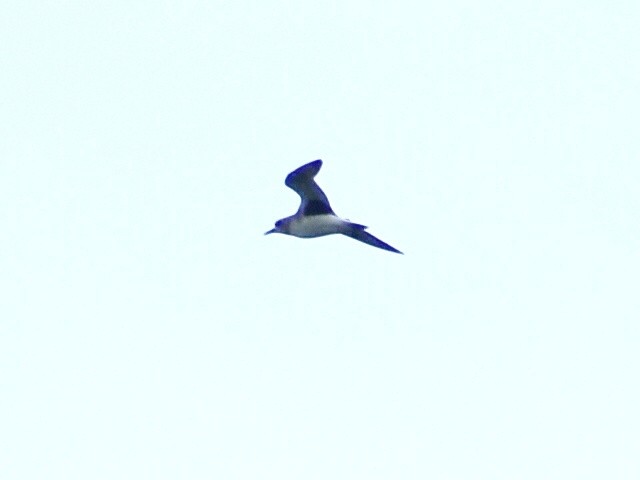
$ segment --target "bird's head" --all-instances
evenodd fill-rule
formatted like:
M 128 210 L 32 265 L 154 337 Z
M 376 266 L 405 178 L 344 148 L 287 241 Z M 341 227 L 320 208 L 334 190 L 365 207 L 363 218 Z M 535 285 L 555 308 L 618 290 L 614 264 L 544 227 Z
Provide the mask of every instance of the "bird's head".
M 265 235 L 275 233 L 281 233 L 285 234 L 288 233 L 289 229 L 289 223 L 288 218 L 284 218 L 279 220 L 275 222 L 275 227 L 269 231 L 265 232 Z

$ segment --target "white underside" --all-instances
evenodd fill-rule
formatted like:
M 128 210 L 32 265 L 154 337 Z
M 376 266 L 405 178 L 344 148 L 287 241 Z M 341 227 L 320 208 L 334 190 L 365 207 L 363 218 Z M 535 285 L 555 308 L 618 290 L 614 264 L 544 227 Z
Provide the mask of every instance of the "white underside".
M 314 215 L 312 216 L 302 216 L 293 220 L 289 227 L 289 234 L 299 237 L 305 238 L 309 238 L 322 236 L 339 233 L 343 232 L 349 223 L 334 215 Z

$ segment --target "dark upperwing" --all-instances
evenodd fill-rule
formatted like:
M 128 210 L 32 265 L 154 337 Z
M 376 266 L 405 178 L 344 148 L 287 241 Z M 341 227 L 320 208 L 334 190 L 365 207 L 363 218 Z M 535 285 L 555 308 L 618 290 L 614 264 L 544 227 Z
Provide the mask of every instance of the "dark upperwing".
M 294 190 L 301 198 L 301 203 L 298 212 L 304 215 L 311 215 L 334 214 L 327 197 L 314 180 L 322 165 L 322 160 L 316 160 L 300 167 L 286 176 L 285 185 Z

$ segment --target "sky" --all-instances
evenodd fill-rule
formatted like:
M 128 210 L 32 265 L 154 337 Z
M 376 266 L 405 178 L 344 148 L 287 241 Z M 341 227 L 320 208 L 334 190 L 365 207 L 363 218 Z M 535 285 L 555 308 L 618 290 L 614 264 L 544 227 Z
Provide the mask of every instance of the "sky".
M 640 479 L 640 294 L 640 135 L 640 4 L 636 1 L 499 1 L 397 2 L 189 1 L 34 2 L 8 0 L 0 9 L 0 473 L 2 479 L 443 479 Z M 405 253 L 402 257 L 337 235 L 309 240 L 263 233 L 298 208 L 299 197 L 283 184 L 288 172 L 319 157 L 325 162 L 317 178 L 338 215 L 370 227 L 369 231 Z

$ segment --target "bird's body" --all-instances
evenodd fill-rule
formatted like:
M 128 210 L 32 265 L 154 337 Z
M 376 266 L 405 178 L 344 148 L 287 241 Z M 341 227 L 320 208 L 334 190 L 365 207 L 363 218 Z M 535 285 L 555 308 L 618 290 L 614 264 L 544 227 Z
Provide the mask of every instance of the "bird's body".
M 311 238 L 323 236 L 331 234 L 342 233 L 347 223 L 343 220 L 335 215 L 329 214 L 321 214 L 319 215 L 295 215 L 290 218 L 288 234 L 302 238 Z
M 335 215 L 326 196 L 314 180 L 322 164 L 322 160 L 316 160 L 305 165 L 290 173 L 284 183 L 299 194 L 301 198 L 301 204 L 296 214 L 277 221 L 274 228 L 264 234 L 281 233 L 303 238 L 311 238 L 334 234 L 342 234 L 376 247 L 398 253 L 403 253 L 365 231 L 366 226 L 350 222 Z

